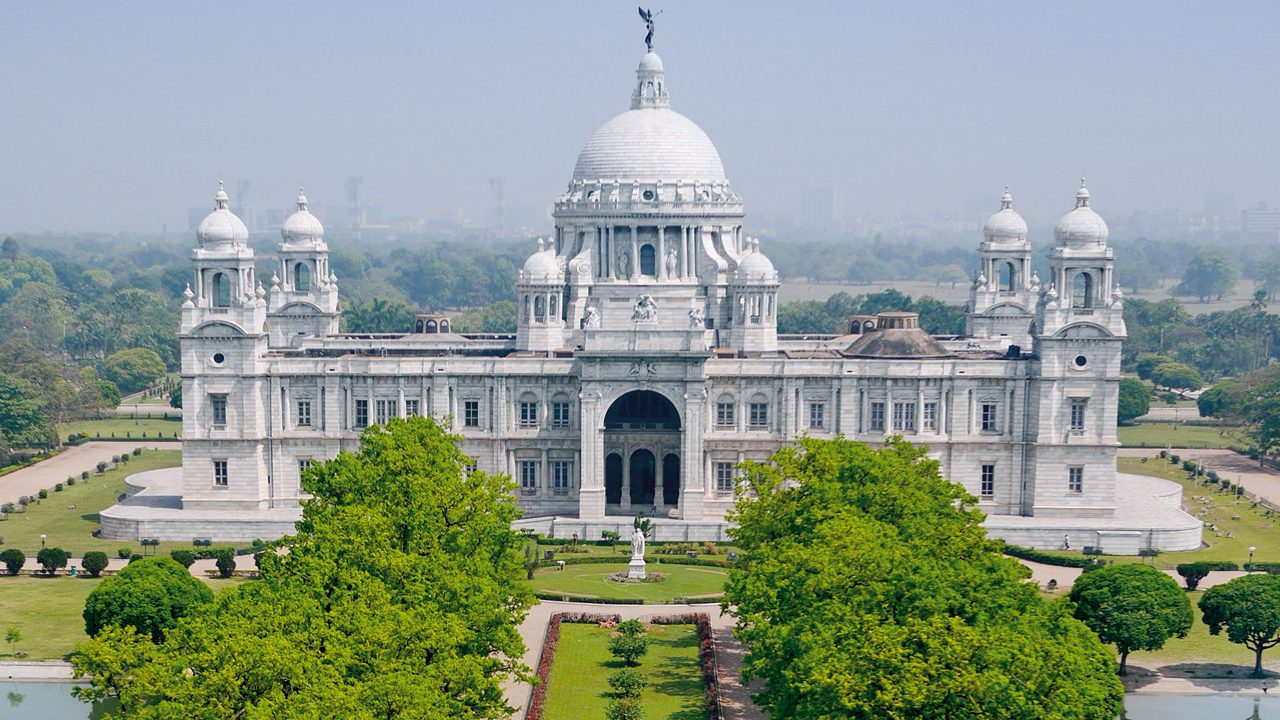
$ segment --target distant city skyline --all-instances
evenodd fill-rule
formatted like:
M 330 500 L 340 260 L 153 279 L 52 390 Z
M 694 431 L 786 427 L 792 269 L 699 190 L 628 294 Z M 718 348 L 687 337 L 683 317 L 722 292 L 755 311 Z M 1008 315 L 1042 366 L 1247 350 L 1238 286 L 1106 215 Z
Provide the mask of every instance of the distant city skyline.
M 644 51 L 643 28 L 631 5 L 448 5 L 231 2 L 210 11 L 154 2 L 126 6 L 22 4 L 5 8 L 11 32 L 0 87 L 7 109 L 0 116 L 0 232 L 183 230 L 189 208 L 208 206 L 219 179 L 250 182 L 249 207 L 286 210 L 301 183 L 316 208 L 343 207 L 347 177 L 363 176 L 363 198 L 386 219 L 447 220 L 486 226 L 497 219 L 491 179 L 503 178 L 505 227 L 549 231 L 546 210 L 571 176 L 573 160 L 593 128 L 625 108 L 635 66 Z M 1208 205 L 1235 204 L 1233 223 L 1258 202 L 1280 207 L 1280 144 L 1273 130 L 1276 90 L 1263 71 L 1280 62 L 1270 31 L 1280 16 L 1275 4 L 1114 4 L 1086 1 L 1059 7 L 1004 3 L 778 4 L 710 2 L 663 8 L 654 47 L 665 59 L 674 108 L 707 129 L 747 207 L 749 227 L 825 213 L 825 201 L 805 192 L 830 191 L 834 225 L 917 217 L 964 217 L 996 206 L 1006 183 L 1032 227 L 1049 225 L 1068 208 L 1082 172 L 1105 219 L 1203 213 Z

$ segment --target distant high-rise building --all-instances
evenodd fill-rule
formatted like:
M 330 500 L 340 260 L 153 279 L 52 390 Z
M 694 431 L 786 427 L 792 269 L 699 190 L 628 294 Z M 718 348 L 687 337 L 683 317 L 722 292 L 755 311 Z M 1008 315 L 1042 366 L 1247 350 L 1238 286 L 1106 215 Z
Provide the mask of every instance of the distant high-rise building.
M 1269 208 L 1266 203 L 1259 203 L 1253 207 L 1245 210 L 1241 214 L 1242 233 L 1246 235 L 1280 237 L 1280 208 Z
M 806 228 L 826 230 L 832 227 L 834 219 L 834 192 L 832 188 L 809 188 L 802 191 L 801 215 L 801 225 Z

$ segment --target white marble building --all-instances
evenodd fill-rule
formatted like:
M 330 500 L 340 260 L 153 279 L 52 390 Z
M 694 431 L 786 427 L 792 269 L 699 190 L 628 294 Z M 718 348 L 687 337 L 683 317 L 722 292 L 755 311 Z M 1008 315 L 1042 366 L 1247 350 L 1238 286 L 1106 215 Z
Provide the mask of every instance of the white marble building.
M 1117 475 L 1115 420 L 1124 325 L 1106 224 L 1091 208 L 1083 183 L 1071 210 L 1056 224 L 1049 279 L 1032 275 L 1027 229 L 1007 193 L 985 227 L 971 299 L 968 338 L 931 338 L 908 312 L 853 320 L 845 335 L 790 337 L 776 334 L 779 276 L 758 242 L 743 232 L 744 202 L 732 189 L 716 148 L 698 125 L 672 110 L 662 62 L 652 50 L 640 59 L 630 109 L 608 121 L 585 143 L 566 191 L 554 203 L 555 235 L 540 241 L 519 275 L 519 328 L 515 337 L 454 334 L 443 317 L 424 315 L 408 335 L 338 334 L 339 284 L 329 268 L 323 230 L 302 197 L 282 231 L 279 270 L 266 282 L 257 279 L 245 229 L 219 189 L 213 212 L 200 225 L 180 332 L 185 413 L 182 473 L 157 473 L 146 491 L 103 514 L 104 533 L 117 536 L 250 538 L 285 533 L 298 513 L 300 468 L 356 446 L 363 427 L 396 416 L 427 414 L 448 419 L 480 469 L 512 474 L 528 526 L 560 536 L 599 537 L 600 529 L 628 527 L 634 513 L 657 516 L 657 539 L 722 537 L 739 461 L 765 458 L 796 435 L 845 436 L 876 445 L 895 433 L 928 447 L 946 475 L 976 495 L 993 533 L 1039 547 L 1098 546 L 1114 552 L 1197 547 L 1201 524 L 1177 509 L 1177 497 L 1158 481 Z

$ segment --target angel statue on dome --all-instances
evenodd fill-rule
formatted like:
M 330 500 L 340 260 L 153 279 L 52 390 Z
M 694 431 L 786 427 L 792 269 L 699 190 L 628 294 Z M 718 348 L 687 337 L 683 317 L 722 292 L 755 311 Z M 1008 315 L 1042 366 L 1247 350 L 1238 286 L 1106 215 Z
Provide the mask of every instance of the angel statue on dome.
M 653 38 L 655 30 L 655 18 L 662 11 L 654 12 L 641 7 L 638 8 L 640 16 L 646 24 L 647 32 L 645 39 L 647 50 L 652 51 L 653 43 Z

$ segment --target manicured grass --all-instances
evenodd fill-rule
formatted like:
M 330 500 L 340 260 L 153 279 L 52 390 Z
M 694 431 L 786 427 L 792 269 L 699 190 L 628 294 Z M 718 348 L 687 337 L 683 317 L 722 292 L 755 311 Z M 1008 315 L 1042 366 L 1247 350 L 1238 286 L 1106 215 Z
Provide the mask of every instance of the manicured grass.
M 1176 424 L 1171 422 L 1146 422 L 1138 424 L 1118 427 L 1117 434 L 1122 446 L 1126 447 L 1175 448 L 1221 448 L 1230 446 L 1247 444 L 1238 427 Z
M 101 475 L 93 471 L 87 483 L 77 476 L 75 485 L 66 487 L 60 492 L 49 492 L 48 497 L 37 504 L 28 505 L 24 512 L 10 514 L 7 521 L 0 522 L 0 535 L 4 541 L 3 547 L 17 547 L 32 558 L 40 547 L 40 534 L 47 535 L 46 544 L 51 547 L 62 547 L 78 557 L 88 550 L 102 550 L 114 558 L 118 547 L 132 547 L 139 553 L 142 548 L 135 542 L 97 539 L 91 535 L 98 527 L 98 512 L 116 503 L 118 495 L 124 492 L 124 477 L 137 472 L 179 466 L 182 453 L 178 450 L 145 450 L 140 454 Z M 132 451 L 132 446 L 121 444 L 121 453 Z M 170 547 L 190 547 L 182 543 L 168 543 Z
M 727 574 L 727 569 L 716 567 L 647 564 L 648 574 L 661 573 L 666 576 L 663 581 L 631 583 L 611 581 L 607 579 L 611 574 L 628 571 L 627 563 L 609 564 L 568 565 L 562 570 L 555 568 L 544 568 L 538 571 L 532 583 L 535 590 L 591 597 L 638 599 L 649 601 L 664 601 L 679 597 L 716 596 L 722 593 Z
M 551 669 L 544 715 L 545 720 L 581 720 L 602 718 L 612 694 L 607 684 L 608 675 L 625 665 L 608 654 L 607 645 L 612 630 L 594 625 L 565 623 L 560 626 L 560 637 Z M 699 642 L 696 627 L 692 625 L 648 625 L 649 650 L 637 667 L 648 677 L 649 683 L 640 698 L 647 720 L 700 720 L 704 717 L 702 680 L 698 659 Z
M 64 442 L 71 433 L 92 438 L 118 438 L 175 440 L 181 437 L 182 423 L 180 417 L 172 420 L 142 418 L 135 420 L 127 416 L 100 420 L 81 420 L 60 424 L 58 431 Z
M 1130 654 L 1130 661 L 1145 665 L 1165 665 L 1187 663 L 1219 663 L 1241 666 L 1233 672 L 1235 677 L 1247 676 L 1253 669 L 1254 653 L 1242 645 L 1231 643 L 1226 637 L 1225 630 L 1216 636 L 1209 634 L 1207 626 L 1203 622 L 1197 604 L 1205 591 L 1196 591 L 1187 593 L 1193 609 L 1194 622 L 1186 638 L 1169 640 L 1161 650 L 1152 652 L 1135 652 Z M 1274 670 L 1280 669 L 1280 652 L 1266 652 L 1263 657 L 1265 667 Z
M 83 577 L 73 578 L 61 576 L 51 578 L 2 575 L 0 579 L 0 638 L 9 627 L 18 627 L 23 637 L 16 649 L 27 654 L 27 660 L 46 660 L 63 658 L 73 651 L 76 645 L 86 639 L 82 614 L 86 598 L 102 580 Z M 237 579 L 223 580 L 205 580 L 216 592 L 245 581 Z M 12 659 L 10 646 L 0 643 L 0 658 Z

